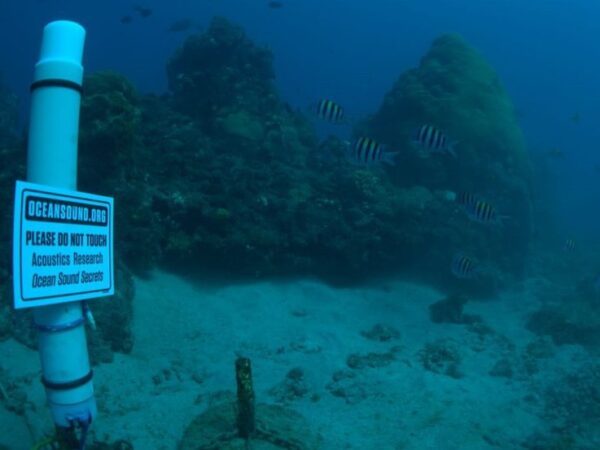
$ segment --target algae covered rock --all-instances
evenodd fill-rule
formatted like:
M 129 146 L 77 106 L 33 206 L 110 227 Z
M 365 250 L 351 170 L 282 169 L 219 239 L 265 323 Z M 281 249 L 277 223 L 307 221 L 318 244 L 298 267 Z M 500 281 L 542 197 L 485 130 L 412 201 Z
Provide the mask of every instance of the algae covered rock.
M 210 126 L 217 116 L 217 109 L 222 108 L 244 110 L 254 113 L 271 110 L 278 100 L 272 85 L 274 74 L 272 63 L 272 55 L 268 50 L 256 46 L 246 35 L 242 28 L 221 17 L 213 18 L 207 31 L 190 37 L 169 61 L 167 68 L 169 87 L 173 95 L 176 109 L 198 119 L 205 126 Z
M 262 123 L 257 118 L 253 117 L 244 111 L 238 111 L 226 115 L 222 120 L 221 124 L 224 132 L 240 138 L 247 139 L 253 141 L 259 141 L 263 138 L 264 134 Z
M 426 343 L 423 348 L 419 351 L 418 356 L 424 368 L 429 371 L 439 374 L 447 375 L 452 378 L 461 378 L 463 375 L 459 368 L 461 361 L 461 356 L 458 347 L 454 341 L 439 339 L 438 340 Z
M 343 155 L 344 143 L 332 138 L 319 146 L 307 118 L 284 103 L 275 90 L 271 53 L 253 43 L 240 27 L 222 18 L 215 18 L 206 32 L 190 36 L 168 62 L 169 93 L 162 96 L 139 96 L 122 77 L 106 72 L 88 80 L 89 99 L 84 102 L 82 113 L 82 186 L 89 186 L 90 191 L 114 195 L 117 201 L 118 249 L 128 265 L 138 270 L 165 263 L 172 269 L 199 269 L 234 277 L 286 275 L 313 275 L 343 283 L 403 272 L 432 282 L 453 283 L 449 265 L 456 250 L 484 254 L 491 275 L 471 284 L 490 293 L 507 277 L 517 275 L 524 264 L 530 226 L 528 172 L 522 137 L 513 116 L 511 104 L 491 67 L 459 37 L 452 35 L 437 39 L 419 67 L 402 75 L 386 97 L 379 112 L 354 130 L 376 138 L 400 154 L 396 166 L 369 168 L 353 166 Z M 460 142 L 457 157 L 421 158 L 409 145 L 411 130 L 424 123 L 432 123 Z M 483 195 L 511 220 L 498 227 L 473 226 L 447 193 L 465 190 Z M 117 163 L 102 161 L 105 150 Z
M 502 271 L 517 274 L 522 271 L 532 228 L 531 210 L 530 169 L 523 136 L 517 122 L 513 106 L 496 73 L 480 54 L 470 47 L 462 37 L 451 33 L 437 38 L 417 67 L 402 74 L 387 94 L 378 112 L 361 126 L 364 131 L 379 139 L 393 149 L 402 153 L 402 162 L 389 172 L 394 184 L 401 187 L 420 185 L 433 190 L 443 189 L 458 192 L 470 192 L 488 201 L 506 218 L 500 226 L 492 227 L 494 238 L 490 240 L 480 233 L 480 226 L 454 237 L 449 227 L 441 225 L 437 233 L 455 241 L 455 247 L 469 248 L 484 252 L 482 246 L 491 247 L 493 259 L 490 263 Z M 432 125 L 442 131 L 450 141 L 457 141 L 455 158 L 449 155 L 432 155 L 424 157 L 412 140 L 417 129 L 424 124 Z M 448 209 L 439 211 L 437 222 L 447 222 Z
M 306 156 L 308 145 L 314 144 L 314 133 L 303 118 L 291 110 L 280 98 L 275 87 L 271 51 L 257 45 L 248 38 L 242 28 L 221 17 L 217 17 L 212 20 L 207 32 L 191 35 L 169 60 L 167 67 L 170 95 L 168 101 L 175 112 L 186 115 L 193 120 L 194 126 L 214 138 L 217 150 L 229 154 L 236 153 L 260 159 L 273 157 L 280 158 L 283 154 L 302 163 Z
M 408 71 L 399 78 L 385 97 L 380 109 L 368 125 L 393 148 L 405 148 L 415 129 L 422 124 L 432 124 L 447 134 L 450 139 L 458 141 L 456 149 L 460 162 L 448 176 L 450 180 L 459 180 L 460 174 L 468 174 L 468 181 L 475 179 L 481 184 L 493 171 L 492 163 L 500 164 L 503 172 L 520 177 L 529 177 L 529 169 L 523 136 L 517 123 L 512 104 L 493 68 L 459 35 L 452 34 L 442 36 L 435 40 L 417 68 Z M 472 174 L 473 166 L 481 170 Z M 494 180 L 490 180 L 494 189 Z
M 12 244 L 12 207 L 14 200 L 14 188 L 16 180 L 23 180 L 25 176 L 26 153 L 22 149 L 23 145 L 15 141 L 8 142 L 4 147 L 0 145 L 0 204 L 5 205 L 3 214 L 0 214 L 0 286 L 9 283 L 9 275 L 12 271 L 10 266 L 12 262 L 11 254 Z M 4 303 L 4 299 L 0 298 L 0 304 Z
M 125 178 L 127 173 L 132 170 L 134 145 L 139 124 L 140 112 L 137 106 L 137 95 L 133 86 L 124 76 L 113 72 L 107 71 L 97 73 L 87 76 L 84 80 L 85 94 L 82 99 L 81 116 L 79 180 L 85 186 L 93 186 L 97 189 L 99 183 L 105 183 L 107 177 L 114 177 Z
M 290 229 L 299 211 L 310 202 L 312 190 L 306 182 L 308 154 L 316 139 L 305 118 L 287 106 L 279 97 L 274 88 L 270 53 L 251 42 L 241 28 L 222 18 L 215 18 L 206 32 L 189 37 L 168 63 L 170 95 L 159 98 L 145 98 L 142 103 L 142 144 L 149 180 L 152 185 L 150 205 L 156 219 L 163 226 L 159 254 L 162 261 L 174 267 L 197 267 L 244 276 L 260 274 L 293 273 L 291 260 L 297 257 L 289 248 Z
M 0 204 L 4 206 L 0 215 L 0 340 L 9 335 L 11 326 L 12 304 L 12 281 L 10 276 L 12 259 L 11 255 L 12 241 L 12 207 L 14 199 L 14 188 L 16 180 L 25 178 L 25 172 L 26 154 L 23 150 L 24 144 L 17 138 L 17 97 L 0 83 Z
M 297 450 L 316 450 L 322 447 L 322 438 L 312 430 L 307 422 L 301 415 L 290 409 L 279 405 L 260 404 L 256 405 L 256 430 L 249 440 L 239 438 L 236 426 L 236 408 L 234 404 L 226 402 L 209 407 L 206 411 L 195 418 L 187 428 L 177 450 L 228 450 L 252 448 L 258 450 L 292 449 Z
M 419 258 L 430 267 L 429 246 L 446 243 L 446 236 L 439 232 L 438 216 L 451 210 L 428 185 L 396 186 L 384 172 L 359 169 L 342 160 L 334 164 L 314 162 L 313 154 L 318 151 L 315 136 L 305 117 L 282 102 L 274 88 L 270 53 L 252 43 L 238 26 L 217 17 L 205 33 L 190 36 L 168 63 L 170 95 L 137 97 L 124 81 L 112 74 L 100 74 L 89 83 L 90 101 L 84 103 L 82 151 L 97 159 L 101 148 L 109 144 L 120 160 L 130 162 L 114 166 L 94 192 L 113 191 L 126 216 L 116 218 L 120 228 L 118 247 L 128 266 L 161 262 L 176 268 L 199 268 L 235 276 L 316 275 L 343 283 L 399 271 Z M 118 141 L 105 141 L 102 132 L 112 126 Z
M 430 305 L 429 306 L 430 319 L 434 323 L 465 323 L 465 317 L 463 313 L 463 307 L 469 301 L 466 297 L 458 295 L 451 295 Z
M 150 207 L 150 191 L 148 185 L 147 156 L 140 147 L 140 132 L 141 110 L 139 106 L 139 98 L 132 84 L 122 75 L 108 71 L 88 75 L 84 81 L 85 95 L 82 102 L 80 131 L 78 189 L 82 191 L 115 197 L 115 233 L 117 250 L 129 266 L 139 271 L 143 271 L 153 266 L 159 255 L 158 237 L 159 227 L 156 217 Z

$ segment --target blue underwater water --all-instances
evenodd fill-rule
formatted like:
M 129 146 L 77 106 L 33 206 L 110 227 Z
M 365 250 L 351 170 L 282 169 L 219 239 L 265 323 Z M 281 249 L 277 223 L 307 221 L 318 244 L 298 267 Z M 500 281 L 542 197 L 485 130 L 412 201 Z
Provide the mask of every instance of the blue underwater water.
M 485 56 L 498 73 L 514 103 L 531 152 L 557 147 L 569 154 L 569 158 L 548 168 L 556 177 L 558 206 L 555 217 L 564 228 L 591 238 L 599 223 L 596 205 L 599 199 L 598 171 L 593 169 L 600 161 L 597 149 L 600 136 L 596 125 L 598 111 L 596 62 L 600 51 L 594 39 L 600 6 L 588 1 L 535 0 L 526 2 L 406 1 L 379 0 L 370 2 L 356 1 L 285 1 L 281 9 L 271 9 L 262 1 L 226 0 L 143 2 L 154 13 L 146 19 L 137 18 L 125 27 L 118 21 L 125 15 L 135 16 L 130 4 L 116 0 L 96 1 L 26 0 L 3 2 L 0 20 L 1 55 L 5 64 L 2 73 L 9 87 L 20 95 L 23 117 L 28 106 L 27 95 L 32 66 L 38 52 L 41 29 L 49 21 L 61 18 L 79 21 L 88 31 L 84 64 L 88 72 L 106 69 L 117 70 L 132 80 L 140 91 L 160 93 L 166 89 L 165 62 L 186 36 L 196 29 L 204 30 L 214 15 L 223 15 L 242 25 L 252 39 L 273 50 L 277 86 L 284 99 L 298 107 L 306 108 L 322 97 L 338 99 L 353 117 L 362 117 L 376 110 L 384 93 L 401 72 L 415 65 L 437 35 L 447 32 L 459 32 Z M 182 33 L 166 33 L 169 25 L 183 17 L 194 20 L 194 30 Z M 582 119 L 577 123 L 569 123 L 575 113 Z
M 88 333 L 100 413 L 87 449 L 226 449 L 232 448 L 347 449 L 528 449 L 600 449 L 600 113 L 598 22 L 600 3 L 588 0 L 171 0 L 0 0 L 0 199 L 6 212 L 0 216 L 0 448 L 46 450 L 55 438 L 46 410 L 30 314 L 11 310 L 10 229 L 13 180 L 23 179 L 32 76 L 44 25 L 56 19 L 74 20 L 85 27 L 84 80 L 80 135 L 79 189 L 116 197 L 117 293 L 114 301 L 91 301 L 98 329 Z M 245 357 L 251 358 L 256 393 L 244 382 Z M 57 448 L 78 448 L 56 437 Z M 249 422 L 255 412 L 259 420 L 255 431 Z

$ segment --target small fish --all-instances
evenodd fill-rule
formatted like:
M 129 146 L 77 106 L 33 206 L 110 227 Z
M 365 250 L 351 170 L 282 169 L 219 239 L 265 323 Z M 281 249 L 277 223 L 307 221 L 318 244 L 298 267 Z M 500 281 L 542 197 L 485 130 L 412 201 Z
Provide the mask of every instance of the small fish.
M 143 18 L 147 18 L 152 15 L 153 11 L 151 8 L 149 8 L 139 5 L 135 5 L 133 8 L 135 12 L 136 12 Z
M 133 20 L 133 19 L 130 15 L 126 15 L 122 17 L 121 16 L 120 23 L 123 24 L 131 24 Z
M 571 117 L 570 120 L 575 124 L 579 124 L 581 119 L 579 112 L 575 112 Z
M 167 30 L 167 31 L 172 32 L 184 32 L 189 30 L 193 25 L 193 21 L 188 18 L 184 18 L 186 19 L 181 19 L 176 21 L 171 24 Z
M 458 278 L 463 279 L 470 279 L 475 277 L 477 273 L 477 267 L 475 262 L 472 258 L 461 253 L 457 253 L 453 258 L 451 265 L 451 270 L 454 275 Z
M 500 223 L 502 217 L 499 216 L 496 209 L 489 203 L 483 200 L 477 200 L 472 204 L 465 207 L 467 214 L 470 219 L 480 223 L 487 224 L 493 224 Z
M 574 250 L 576 246 L 575 240 L 571 238 L 567 238 L 563 246 L 563 251 L 570 252 L 574 251 Z
M 458 141 L 450 142 L 444 133 L 431 125 L 426 124 L 421 126 L 415 131 L 412 142 L 420 147 L 433 153 L 448 153 L 455 157 L 457 156 L 454 147 L 457 145 Z
M 275 0 L 273 0 L 268 2 L 267 6 L 272 9 L 279 9 L 283 7 L 284 6 L 283 2 Z
M 335 123 L 340 123 L 344 122 L 345 118 L 344 109 L 337 103 L 331 100 L 327 99 L 320 99 L 316 106 L 316 114 L 319 118 L 328 122 Z
M 395 163 L 394 158 L 396 153 L 386 151 L 382 145 L 377 141 L 369 137 L 362 136 L 358 137 L 351 148 L 351 153 L 350 155 L 352 160 L 360 164 L 368 165 L 383 162 L 393 164 Z
M 469 192 L 463 191 L 459 191 L 456 195 L 455 201 L 468 210 L 475 207 L 475 205 L 478 200 L 477 196 Z

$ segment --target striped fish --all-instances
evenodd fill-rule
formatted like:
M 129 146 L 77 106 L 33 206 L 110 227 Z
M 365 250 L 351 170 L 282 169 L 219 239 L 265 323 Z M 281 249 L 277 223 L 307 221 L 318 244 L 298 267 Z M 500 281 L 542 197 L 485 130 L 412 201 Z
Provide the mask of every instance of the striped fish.
M 567 238 L 563 247 L 563 250 L 567 252 L 571 252 L 575 250 L 576 245 L 575 241 L 571 238 Z
M 316 110 L 317 116 L 321 119 L 331 123 L 340 123 L 344 122 L 345 118 L 344 111 L 342 107 L 334 101 L 327 99 L 322 99 L 317 103 Z
M 384 162 L 394 164 L 394 159 L 395 153 L 387 152 L 379 142 L 369 137 L 362 136 L 357 138 L 352 147 L 350 156 L 352 161 L 360 164 L 367 165 L 375 164 L 380 162 Z
M 458 278 L 463 279 L 469 279 L 474 278 L 477 273 L 477 269 L 475 261 L 472 258 L 461 253 L 454 255 L 451 265 L 451 270 L 453 274 Z
M 456 157 L 456 153 L 454 149 L 458 141 L 450 142 L 447 137 L 447 136 L 438 129 L 430 125 L 426 124 L 419 127 L 416 131 L 413 138 L 413 143 L 432 153 L 448 153 L 455 157 Z
M 485 224 L 494 224 L 499 223 L 501 218 L 498 214 L 496 209 L 489 203 L 483 200 L 475 200 L 475 202 L 469 205 L 465 205 L 465 209 L 469 218 L 477 222 Z
M 456 202 L 462 206 L 466 209 L 473 208 L 477 201 L 478 201 L 478 197 L 470 192 L 463 191 L 459 191 L 456 195 Z

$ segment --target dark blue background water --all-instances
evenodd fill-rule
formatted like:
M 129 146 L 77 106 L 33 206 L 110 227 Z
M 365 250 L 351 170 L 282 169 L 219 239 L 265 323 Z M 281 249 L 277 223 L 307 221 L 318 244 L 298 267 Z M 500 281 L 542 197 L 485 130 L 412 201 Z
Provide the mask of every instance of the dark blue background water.
M 558 211 L 564 233 L 580 240 L 596 239 L 600 218 L 600 172 L 593 167 L 600 162 L 600 90 L 598 86 L 600 63 L 600 45 L 598 41 L 600 3 L 588 0 L 530 0 L 524 1 L 428 0 L 283 0 L 284 7 L 276 10 L 268 8 L 266 0 L 198 0 L 146 1 L 140 3 L 153 9 L 153 15 L 143 21 L 132 10 L 133 2 L 114 0 L 3 0 L 0 4 L 0 56 L 3 62 L 0 68 L 8 85 L 22 98 L 22 110 L 25 117 L 28 106 L 27 90 L 38 53 L 42 28 L 50 20 L 67 19 L 79 21 L 88 31 L 85 53 L 85 70 L 114 69 L 127 75 L 142 92 L 163 92 L 166 88 L 165 62 L 188 33 L 167 33 L 166 28 L 177 19 L 192 18 L 203 30 L 214 15 L 223 15 L 241 24 L 252 39 L 271 48 L 274 53 L 278 86 L 284 98 L 293 105 L 304 108 L 322 97 L 332 98 L 344 105 L 349 115 L 357 117 L 374 112 L 386 92 L 401 72 L 416 65 L 435 37 L 444 32 L 458 32 L 483 54 L 497 71 L 515 104 L 531 151 L 541 153 L 557 146 L 567 154 L 564 160 L 548 160 L 548 166 L 555 177 Z M 133 23 L 126 25 L 119 23 L 122 15 L 133 15 Z M 582 121 L 574 124 L 569 118 L 578 112 Z

